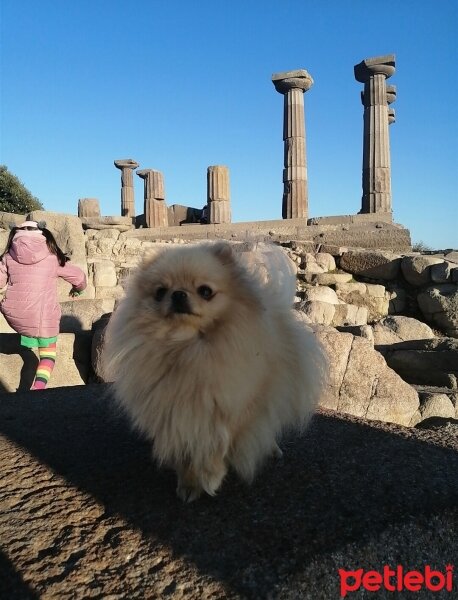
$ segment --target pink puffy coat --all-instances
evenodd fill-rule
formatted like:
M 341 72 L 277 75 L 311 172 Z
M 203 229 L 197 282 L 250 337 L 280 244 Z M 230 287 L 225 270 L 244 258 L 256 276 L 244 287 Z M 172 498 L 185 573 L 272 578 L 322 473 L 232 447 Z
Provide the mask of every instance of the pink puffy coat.
M 57 278 L 61 277 L 73 286 L 76 290 L 81 291 L 86 287 L 86 276 L 80 268 L 68 263 L 64 266 L 60 266 L 56 255 L 50 252 L 47 246 L 46 239 L 40 231 L 20 231 L 15 234 L 9 251 L 5 254 L 0 262 L 0 288 L 8 284 L 5 297 L 0 305 L 0 309 L 9 325 L 18 333 L 30 337 L 53 337 L 58 335 L 60 322 L 61 312 L 57 294 Z

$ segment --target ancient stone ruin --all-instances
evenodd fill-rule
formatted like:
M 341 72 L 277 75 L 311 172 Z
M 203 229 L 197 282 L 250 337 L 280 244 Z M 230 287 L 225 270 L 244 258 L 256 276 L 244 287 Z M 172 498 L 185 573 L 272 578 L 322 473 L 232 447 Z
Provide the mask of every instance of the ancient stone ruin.
M 284 118 L 283 123 L 284 161 L 283 180 L 284 188 L 282 204 L 282 215 L 284 219 L 308 217 L 308 195 L 304 106 L 304 94 L 313 84 L 313 79 L 305 69 L 273 74 L 272 79 L 276 91 L 284 95 Z
M 114 160 L 115 167 L 121 170 L 121 216 L 130 217 L 135 217 L 134 191 L 132 171 L 140 165 L 131 159 L 122 159 L 120 160 Z
M 389 110 L 388 105 L 394 101 L 397 92 L 393 86 L 387 89 L 386 80 L 395 73 L 395 55 L 389 55 L 380 57 L 365 59 L 354 67 L 355 79 L 365 85 L 361 96 L 364 107 L 363 162 L 363 172 L 362 177 L 363 191 L 361 213 L 392 213 L 391 196 L 391 170 L 389 136 L 388 127 L 390 122 L 394 122 L 394 110 Z
M 65 252 L 87 272 L 89 285 L 83 297 L 70 300 L 65 282 L 59 288 L 62 313 L 59 359 L 50 386 L 72 385 L 98 381 L 97 365 L 105 325 L 118 300 L 123 297 L 127 278 L 145 253 L 158 246 L 219 238 L 231 240 L 238 251 L 251 251 L 266 242 L 281 244 L 297 268 L 297 317 L 314 327 L 331 354 L 332 385 L 326 407 L 343 412 L 412 426 L 431 416 L 458 417 L 458 252 L 447 249 L 428 255 L 412 252 L 409 230 L 392 221 L 388 126 L 396 118 L 389 106 L 396 98 L 396 89 L 385 82 L 394 72 L 394 55 L 366 59 L 354 67 L 356 79 L 364 83 L 363 201 L 359 214 L 308 218 L 307 173 L 303 95 L 314 83 L 305 69 L 272 75 L 275 88 L 284 95 L 284 168 L 283 219 L 242 223 L 232 223 L 229 172 L 228 166 L 214 165 L 207 168 L 207 194 L 199 208 L 166 204 L 163 173 L 146 167 L 135 172 L 144 182 L 143 215 L 135 211 L 133 172 L 140 165 L 132 158 L 113 161 L 121 173 L 121 215 L 101 216 L 97 198 L 80 198 L 77 217 L 35 210 L 30 216 L 35 220 L 45 220 Z M 15 336 L 0 318 L 0 387 L 9 392 L 20 386 L 29 369 Z M 22 222 L 25 216 L 0 213 L 0 249 L 6 245 L 9 224 Z M 201 207 L 206 203 L 206 215 Z

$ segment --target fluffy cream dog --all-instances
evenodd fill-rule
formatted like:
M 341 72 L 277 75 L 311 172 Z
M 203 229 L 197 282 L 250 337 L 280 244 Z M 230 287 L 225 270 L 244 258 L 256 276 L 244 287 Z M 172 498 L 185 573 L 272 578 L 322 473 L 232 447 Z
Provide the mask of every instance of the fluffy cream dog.
M 279 450 L 276 441 L 285 427 L 305 425 L 313 412 L 326 381 L 326 359 L 312 332 L 295 318 L 292 304 L 295 288 L 295 278 L 291 262 L 279 247 L 263 245 L 257 252 L 235 252 L 231 243 L 218 242 L 193 245 L 168 246 L 145 259 L 132 277 L 124 299 L 113 315 L 107 329 L 102 361 L 107 379 L 114 381 L 114 393 L 137 427 L 152 441 L 153 455 L 159 462 L 175 469 L 178 478 L 177 495 L 185 501 L 191 501 L 204 492 L 214 496 L 230 467 L 249 482 L 264 459 Z

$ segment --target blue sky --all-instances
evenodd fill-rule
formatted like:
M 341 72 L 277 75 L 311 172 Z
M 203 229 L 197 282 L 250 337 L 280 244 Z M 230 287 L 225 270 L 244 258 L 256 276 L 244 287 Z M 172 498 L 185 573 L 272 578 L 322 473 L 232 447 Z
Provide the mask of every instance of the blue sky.
M 120 214 L 120 171 L 113 166 L 113 159 L 134 158 L 142 168 L 158 169 L 164 173 L 167 203 L 202 207 L 206 198 L 206 170 L 209 165 L 224 164 L 230 168 L 233 221 L 281 219 L 283 151 L 282 132 L 282 98 L 271 84 L 271 73 L 304 67 L 316 81 L 305 97 L 310 216 L 357 213 L 361 202 L 362 125 L 361 84 L 354 79 L 353 66 L 365 58 L 395 53 L 397 71 L 388 82 L 397 86 L 396 123 L 390 126 L 394 220 L 410 229 L 414 241 L 421 240 L 435 248 L 458 247 L 458 2 L 454 0 L 253 0 L 139 1 L 132 3 L 116 0 L 1 0 L 1 136 L 0 159 L 41 201 L 47 210 L 76 214 L 78 198 L 97 197 L 104 215 Z M 142 212 L 143 180 L 134 176 L 137 214 Z

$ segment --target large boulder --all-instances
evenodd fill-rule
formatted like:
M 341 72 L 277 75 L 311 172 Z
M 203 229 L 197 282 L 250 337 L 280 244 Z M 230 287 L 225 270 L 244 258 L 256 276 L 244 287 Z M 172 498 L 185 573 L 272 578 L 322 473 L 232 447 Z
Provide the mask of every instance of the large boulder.
M 92 372 L 90 363 L 92 334 L 88 332 L 81 332 L 77 334 L 71 333 L 60 334 L 58 338 L 56 363 L 47 387 L 51 388 L 78 385 L 84 385 L 89 381 Z M 0 334 L 0 392 L 14 392 L 19 389 L 24 390 L 30 389 L 38 363 L 37 355 L 34 351 L 20 345 L 20 339 L 18 334 Z
M 427 393 L 419 393 L 420 401 L 419 409 L 412 419 L 412 425 L 416 425 L 428 419 L 438 417 L 445 419 L 454 419 L 456 416 L 456 411 L 451 399 L 447 394 L 443 393 L 425 392 Z
M 431 339 L 435 337 L 434 333 L 428 325 L 416 319 L 404 316 L 397 316 L 391 315 L 382 319 L 373 326 L 374 338 L 374 343 L 376 346 L 387 345 L 404 341 L 413 340 Z
M 433 286 L 418 294 L 417 298 L 418 304 L 425 318 L 445 332 L 446 335 L 453 337 L 458 337 L 458 285 L 454 284 L 444 284 Z
M 401 261 L 400 256 L 387 251 L 351 250 L 343 254 L 340 259 L 340 268 L 350 273 L 361 276 L 373 279 L 390 280 L 395 279 L 399 273 Z
M 57 243 L 62 250 L 70 259 L 72 263 L 78 266 L 88 275 L 86 253 L 85 238 L 80 219 L 76 216 L 45 211 L 34 211 L 29 214 L 32 220 L 46 222 L 46 228 L 50 230 L 53 234 Z M 58 288 L 59 294 L 59 300 L 63 301 L 67 300 L 71 285 L 60 279 Z
M 341 333 L 329 327 L 316 329 L 316 335 L 323 344 L 330 360 L 330 379 L 329 392 L 322 402 L 323 407 L 365 418 L 391 422 L 408 426 L 419 407 L 419 400 L 417 392 L 389 367 L 381 354 L 375 351 L 370 341 L 360 337 L 356 337 L 349 333 Z
M 458 388 L 458 340 L 450 337 L 406 341 L 383 347 L 383 354 L 389 366 L 397 372 L 406 381 L 412 384 L 442 386 L 454 389 Z
M 419 255 L 409 255 L 402 258 L 401 267 L 402 273 L 407 282 L 412 285 L 418 287 L 424 286 L 431 282 L 431 269 L 433 265 L 437 265 L 443 263 L 443 259 L 431 256 Z

